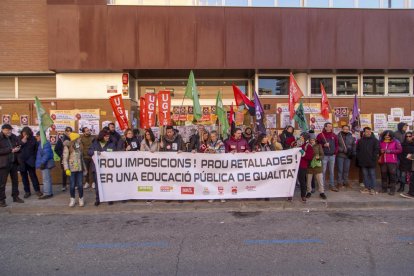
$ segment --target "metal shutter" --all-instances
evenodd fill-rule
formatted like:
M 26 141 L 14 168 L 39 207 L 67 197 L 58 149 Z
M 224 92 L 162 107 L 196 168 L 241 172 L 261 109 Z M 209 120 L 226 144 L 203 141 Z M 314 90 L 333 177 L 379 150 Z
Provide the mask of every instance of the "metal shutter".
M 34 98 L 36 95 L 40 98 L 56 98 L 56 77 L 54 76 L 52 77 L 48 76 L 46 77 L 19 77 L 18 82 L 19 98 Z

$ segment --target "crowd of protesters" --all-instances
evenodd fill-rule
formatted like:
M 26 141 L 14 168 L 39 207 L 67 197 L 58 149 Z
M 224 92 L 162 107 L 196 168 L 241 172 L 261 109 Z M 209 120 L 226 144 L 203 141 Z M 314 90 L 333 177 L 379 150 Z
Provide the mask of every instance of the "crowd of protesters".
M 165 134 L 158 141 L 151 129 L 144 129 L 142 135 L 138 129 L 127 129 L 122 137 L 115 129 L 115 124 L 111 123 L 103 128 L 95 138 L 86 126 L 81 130 L 82 134 L 75 133 L 71 127 L 67 127 L 64 133 L 57 141 L 54 151 L 59 158 L 62 174 L 62 192 L 66 191 L 69 182 L 70 198 L 69 207 L 76 206 L 76 190 L 78 194 L 78 206 L 84 206 L 84 189 L 93 188 L 96 193 L 95 206 L 100 204 L 95 165 L 92 159 L 95 152 L 112 151 L 186 152 L 215 154 L 222 153 L 243 153 L 286 150 L 292 148 L 301 148 L 302 157 L 300 161 L 297 181 L 300 188 L 301 201 L 305 202 L 317 189 L 321 199 L 327 200 L 326 191 L 338 192 L 344 188 L 352 188 L 352 183 L 348 180 L 352 158 L 359 169 L 359 181 L 362 186 L 361 192 L 374 195 L 378 192 L 394 195 L 397 189 L 403 197 L 414 198 L 414 144 L 413 133 L 407 131 L 407 124 L 399 123 L 397 132 L 385 131 L 377 138 L 369 127 L 363 128 L 357 140 L 348 125 L 342 126 L 341 131 L 335 135 L 332 123 L 326 123 L 321 133 L 316 136 L 313 131 L 303 132 L 296 138 L 294 126 L 287 126 L 279 136 L 276 132 L 270 136 L 263 133 L 255 134 L 250 126 L 243 131 L 239 128 L 234 128 L 229 138 L 222 141 L 217 131 L 208 132 L 201 124 L 186 143 L 179 132 L 171 126 L 166 127 Z M 18 183 L 18 172 L 20 172 L 24 188 L 24 198 L 28 198 L 32 195 L 31 184 L 38 199 L 44 200 L 53 197 L 51 170 L 55 166 L 54 155 L 50 142 L 41 146 L 40 133 L 34 135 L 30 127 L 24 127 L 19 136 L 13 135 L 11 125 L 6 124 L 1 127 L 0 140 L 0 207 L 6 207 L 5 187 L 9 174 L 12 182 L 12 202 L 25 203 L 19 196 Z M 381 187 L 377 190 L 376 169 L 379 164 L 381 175 Z M 36 169 L 41 171 L 43 182 L 43 191 L 41 191 L 39 181 L 36 174 Z M 408 193 L 405 193 L 405 186 L 409 186 Z M 335 167 L 337 178 L 335 182 Z

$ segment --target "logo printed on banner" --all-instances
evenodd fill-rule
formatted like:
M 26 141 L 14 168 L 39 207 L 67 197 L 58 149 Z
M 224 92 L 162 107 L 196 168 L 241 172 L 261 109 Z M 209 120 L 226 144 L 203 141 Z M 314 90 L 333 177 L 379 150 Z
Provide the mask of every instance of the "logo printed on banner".
M 194 187 L 181 187 L 181 194 L 185 194 L 192 195 L 196 192 L 195 191 Z
M 233 195 L 237 195 L 238 189 L 238 187 L 236 186 L 232 186 L 231 191 Z
M 160 192 L 172 192 L 173 190 L 173 186 L 161 186 L 160 188 Z
M 153 186 L 138 186 L 138 192 L 153 192 Z
M 224 195 L 224 187 L 222 186 L 218 186 L 218 194 L 220 195 Z
M 256 191 L 256 186 L 250 185 L 249 185 L 245 187 L 247 191 L 251 192 Z
M 203 190 L 203 195 L 209 195 L 210 193 L 209 189 L 207 188 L 209 187 L 204 187 Z

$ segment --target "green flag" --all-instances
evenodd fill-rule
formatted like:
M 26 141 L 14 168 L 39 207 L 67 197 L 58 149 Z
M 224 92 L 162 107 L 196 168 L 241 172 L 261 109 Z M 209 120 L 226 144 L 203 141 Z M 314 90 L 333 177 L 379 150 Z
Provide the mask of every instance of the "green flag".
M 307 123 L 305 114 L 302 101 L 301 101 L 299 105 L 299 106 L 295 112 L 294 119 L 298 124 L 301 130 L 304 132 L 308 131 L 308 125 Z
M 219 91 L 216 98 L 216 114 L 220 123 L 221 127 L 221 133 L 224 139 L 228 138 L 227 137 L 227 132 L 229 128 L 229 124 L 227 118 L 227 113 L 224 109 L 221 96 L 221 92 Z
M 40 131 L 41 143 L 42 148 L 47 141 L 45 133 L 46 130 L 53 125 L 53 121 L 50 116 L 45 110 L 41 104 L 37 96 L 35 98 L 35 105 L 37 113 L 39 124 Z
M 195 81 L 194 75 L 192 69 L 191 71 L 188 80 L 186 88 L 184 97 L 192 100 L 193 101 L 193 105 L 194 119 L 198 120 L 200 119 L 202 115 L 201 108 L 199 100 L 199 97 Z

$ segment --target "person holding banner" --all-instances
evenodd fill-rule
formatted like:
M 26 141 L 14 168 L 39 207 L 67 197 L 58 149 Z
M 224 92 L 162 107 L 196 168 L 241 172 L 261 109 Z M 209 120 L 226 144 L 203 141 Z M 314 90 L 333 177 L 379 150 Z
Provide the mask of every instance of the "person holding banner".
M 96 151 L 98 155 L 99 153 L 104 151 L 109 152 L 115 151 L 116 147 L 110 139 L 110 132 L 105 130 L 101 130 L 97 138 L 93 142 L 88 151 L 88 155 L 92 157 L 95 153 Z M 95 206 L 100 206 L 99 189 L 97 184 L 95 189 L 96 197 Z M 92 166 L 92 170 L 95 183 L 97 183 L 96 164 L 95 165 L 93 161 Z M 112 202 L 108 202 L 108 204 L 112 205 Z
M 117 148 L 118 151 L 139 151 L 140 149 L 140 141 L 135 137 L 133 132 L 132 129 L 129 128 L 125 130 L 124 134 L 125 138 L 119 140 Z
M 218 138 L 218 132 L 214 130 L 210 134 L 210 138 L 208 143 L 208 147 L 206 151 L 204 152 L 209 153 L 224 153 L 225 151 L 224 143 L 219 139 Z
M 239 128 L 235 128 L 233 131 L 232 136 L 228 139 L 226 140 L 225 145 L 225 152 L 228 153 L 239 153 L 246 152 L 246 153 L 250 152 L 250 148 L 247 141 L 242 137 L 242 130 Z
M 160 147 L 160 151 L 173 152 L 181 152 L 185 151 L 185 144 L 181 136 L 176 132 L 172 126 L 167 126 L 166 129 L 166 134 L 165 136 L 161 138 L 161 141 L 159 145 Z
M 149 128 L 147 129 L 146 129 L 144 134 L 144 138 L 141 143 L 140 148 L 141 152 L 142 151 L 156 152 L 159 151 L 159 145 L 157 140 L 156 139 L 154 134 L 150 128 Z
M 201 153 L 205 153 L 208 148 L 208 144 L 210 139 L 210 133 L 208 131 L 204 131 L 202 134 L 200 144 L 198 148 L 197 152 Z M 193 153 L 196 151 L 192 151 Z
M 86 174 L 86 166 L 83 157 L 83 150 L 82 145 L 80 141 L 80 135 L 74 132 L 70 134 L 70 141 L 64 141 L 63 163 L 66 175 L 70 178 L 70 200 L 69 207 L 74 207 L 76 202 L 75 199 L 75 187 L 77 187 L 79 195 L 79 206 L 82 207 L 84 206 L 83 190 L 83 174 Z
M 268 137 L 265 133 L 261 133 L 258 137 L 254 149 L 256 152 L 269 151 L 274 151 L 274 145 L 271 143 L 270 142 Z
M 243 134 L 242 134 L 244 139 L 246 140 L 250 148 L 253 149 L 255 147 L 256 143 L 255 136 L 254 138 L 253 132 L 251 127 L 246 127 Z
M 198 125 L 198 132 L 191 135 L 189 140 L 189 144 L 188 151 L 191 152 L 196 152 L 199 150 L 201 139 L 202 136 L 205 131 L 205 127 L 202 125 Z

